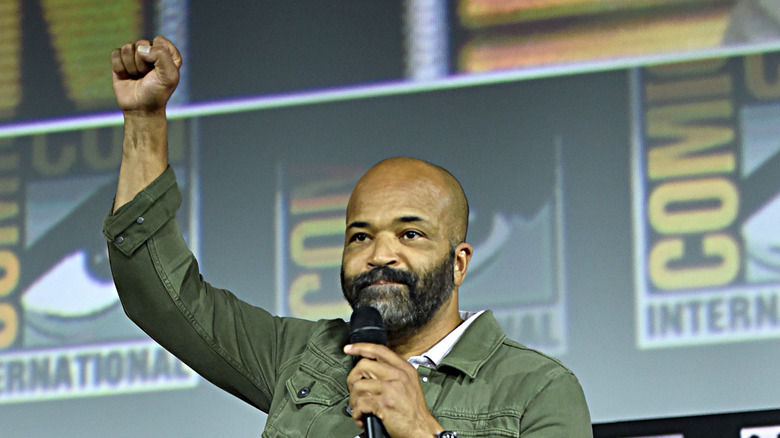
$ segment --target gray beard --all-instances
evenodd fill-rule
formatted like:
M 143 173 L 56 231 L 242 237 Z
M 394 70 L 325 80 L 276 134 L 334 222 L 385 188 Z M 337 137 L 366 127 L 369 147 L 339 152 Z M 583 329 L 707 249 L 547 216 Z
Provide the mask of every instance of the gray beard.
M 452 295 L 454 288 L 454 248 L 451 248 L 449 257 L 444 257 L 443 261 L 428 271 L 418 275 L 408 271 L 386 267 L 378 267 L 350 278 L 346 278 L 342 266 L 341 275 L 341 283 L 344 296 L 353 309 L 365 306 L 375 307 L 381 314 L 390 343 L 407 337 L 428 323 L 441 307 Z M 381 280 L 398 284 L 370 285 Z

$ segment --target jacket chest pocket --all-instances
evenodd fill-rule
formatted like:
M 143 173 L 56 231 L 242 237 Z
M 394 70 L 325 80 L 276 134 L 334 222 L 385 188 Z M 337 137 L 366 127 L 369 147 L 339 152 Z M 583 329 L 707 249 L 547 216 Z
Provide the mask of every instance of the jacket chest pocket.
M 354 438 L 360 431 L 346 411 L 348 404 L 348 393 L 345 382 L 346 376 L 337 376 L 324 374 L 302 364 L 298 370 L 285 382 L 285 397 L 283 402 L 276 411 L 271 413 L 268 417 L 264 437 L 311 437 L 322 436 L 324 432 L 329 436 Z M 336 380 L 340 377 L 344 381 L 340 383 Z
M 460 438 L 483 437 L 517 437 L 519 433 L 521 416 L 514 412 L 476 412 L 460 409 L 452 410 L 446 409 L 434 414 L 438 420 L 445 428 L 455 430 Z

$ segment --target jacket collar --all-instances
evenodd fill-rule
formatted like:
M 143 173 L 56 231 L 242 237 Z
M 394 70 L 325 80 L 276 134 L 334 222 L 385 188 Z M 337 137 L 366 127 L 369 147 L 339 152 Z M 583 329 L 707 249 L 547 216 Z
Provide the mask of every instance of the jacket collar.
M 442 359 L 439 369 L 446 367 L 452 367 L 464 373 L 473 379 L 482 367 L 495 353 L 506 337 L 505 333 L 493 316 L 492 311 L 488 310 L 482 314 L 472 323 L 447 355 Z
M 476 377 L 481 368 L 495 353 L 506 338 L 505 333 L 496 320 L 491 310 L 487 310 L 477 317 L 475 321 L 470 325 L 450 351 L 441 361 L 438 367 L 439 371 L 447 367 L 456 369 L 472 378 Z M 341 320 L 332 320 L 321 330 L 313 335 L 308 344 L 310 351 L 319 357 L 330 366 L 338 366 L 348 372 L 352 368 L 353 358 L 343 353 L 340 349 L 348 342 L 349 334 L 348 324 Z

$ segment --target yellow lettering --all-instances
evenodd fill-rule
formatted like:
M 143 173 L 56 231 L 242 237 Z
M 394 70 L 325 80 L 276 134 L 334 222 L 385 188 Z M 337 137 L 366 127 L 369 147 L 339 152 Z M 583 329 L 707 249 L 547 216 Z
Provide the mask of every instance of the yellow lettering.
M 19 206 L 18 202 L 12 201 L 13 202 L 4 201 L 0 201 L 0 221 L 5 220 L 18 215 L 19 213 Z
M 711 76 L 684 80 L 664 82 L 655 82 L 647 84 L 645 88 L 645 93 L 646 101 L 650 103 L 657 102 L 680 100 L 696 100 L 705 97 L 729 96 L 733 90 L 732 78 L 729 74 L 725 73 L 715 76 Z
M 15 253 L 4 249 L 0 249 L 0 300 L 5 300 L 15 292 L 20 280 L 20 263 Z M 18 194 L 20 187 L 20 180 L 17 176 L 5 175 L 0 178 L 0 194 L 11 195 L 11 200 L 0 200 L 0 224 L 20 215 L 20 204 L 13 199 L 13 195 Z M 0 302 L 0 350 L 7 348 L 14 344 L 18 334 L 19 320 L 16 308 L 8 302 Z M 21 154 L 13 151 L 14 142 L 10 139 L 3 137 L 0 141 L 0 172 L 11 172 L 20 170 Z M 12 224 L 0 226 L 0 245 L 4 246 L 17 244 L 19 240 L 19 224 Z M 4 93 L 0 89 L 0 95 Z M 0 102 L 0 107 L 4 106 Z
M 21 75 L 22 57 L 22 49 L 24 45 L 22 41 L 22 15 L 21 0 L 5 0 L 0 3 L 0 29 L 2 29 L 2 38 L 0 42 L 0 53 L 2 53 L 2 62 L 0 62 L 0 107 L 0 116 L 4 118 L 15 114 L 17 107 L 21 101 L 22 93 Z
M 5 178 L 0 178 L 0 193 L 4 194 L 7 193 L 15 193 L 19 191 L 20 183 L 19 178 L 13 177 L 9 177 Z
M 646 68 L 648 72 L 657 77 L 674 77 L 696 75 L 710 74 L 715 72 L 722 68 L 727 62 L 727 58 L 714 58 L 705 60 L 668 64 Z
M 737 216 L 739 205 L 739 192 L 732 182 L 721 178 L 705 178 L 707 179 L 667 182 L 654 189 L 648 201 L 648 210 L 649 220 L 655 230 L 662 234 L 683 234 L 698 233 L 723 229 L 732 223 Z M 676 206 L 680 208 L 670 208 Z
M 110 76 L 105 74 L 105 57 L 92 55 L 95 51 L 99 52 L 101 47 L 111 47 L 123 41 L 137 40 L 143 32 L 144 11 L 142 2 L 136 0 L 104 1 L 92 1 L 76 3 L 52 0 L 38 2 L 47 31 L 46 36 L 54 52 L 52 57 L 57 63 L 57 69 L 67 96 L 79 109 L 103 108 L 113 100 Z
M 0 154 L 0 171 L 6 171 L 18 169 L 20 166 L 20 155 L 18 152 L 14 152 L 8 153 L 4 152 Z M 4 148 L 12 146 L 13 142 L 7 138 L 2 138 L 0 141 L 0 148 Z
M 293 260 L 300 265 L 313 268 L 318 268 L 339 266 L 343 249 L 342 245 L 334 246 L 310 247 L 306 247 L 306 240 L 311 238 L 332 236 L 336 235 L 341 236 L 344 232 L 344 222 L 343 218 L 330 218 L 305 221 L 297 225 L 292 231 L 290 235 L 290 255 Z
M 77 155 L 76 147 L 72 145 L 66 145 L 61 148 L 57 157 L 50 157 L 50 153 L 46 135 L 37 135 L 32 138 L 32 164 L 34 169 L 42 175 L 47 176 L 56 176 L 64 174 L 73 166 L 76 161 Z
M 17 226 L 7 226 L 5 227 L 0 227 L 0 244 L 5 245 L 10 245 L 18 243 L 19 239 L 19 230 Z
M 720 263 L 701 266 L 672 269 L 669 264 L 682 260 L 685 253 L 685 245 L 682 239 L 676 238 L 664 239 L 656 243 L 649 254 L 649 274 L 654 285 L 660 289 L 670 290 L 717 286 L 721 286 L 729 283 L 735 279 L 739 271 L 740 261 L 740 252 L 737 244 L 732 237 L 724 234 L 707 234 L 702 241 L 703 252 L 706 256 L 720 259 Z
M 319 275 L 313 274 L 304 274 L 299 277 L 292 283 L 288 297 L 290 311 L 293 316 L 309 319 L 334 318 L 349 314 L 350 311 L 349 306 L 345 301 L 317 303 L 307 302 L 306 296 L 320 289 L 321 283 Z
M 745 78 L 747 88 L 754 97 L 761 99 L 776 99 L 780 97 L 780 73 L 776 66 L 773 70 L 775 75 L 770 79 L 766 78 L 765 58 L 761 55 L 752 55 L 744 57 L 745 67 Z
M 104 170 L 113 168 L 119 166 L 122 154 L 122 146 L 120 143 L 117 148 L 116 143 L 112 143 L 107 153 L 100 151 L 105 148 L 99 147 L 98 134 L 98 130 L 94 129 L 82 131 L 82 155 L 85 161 L 91 169 L 100 170 Z
M 17 336 L 19 323 L 16 309 L 8 303 L 0 303 L 0 349 L 5 349 L 12 345 Z
M 20 275 L 20 264 L 18 259 L 13 252 L 6 250 L 0 250 L 0 297 L 5 297 L 11 294 L 17 286 Z
M 733 171 L 735 167 L 735 160 L 733 152 L 728 151 L 703 154 L 704 152 L 727 145 L 734 140 L 734 129 L 728 126 L 710 124 L 706 125 L 700 124 L 696 125 L 691 122 L 716 118 L 725 119 L 733 115 L 732 101 L 724 99 L 715 101 L 650 108 L 646 114 L 648 137 L 655 139 L 675 139 L 675 143 L 652 148 L 648 154 L 648 177 L 655 180 L 674 177 L 712 173 L 724 173 Z

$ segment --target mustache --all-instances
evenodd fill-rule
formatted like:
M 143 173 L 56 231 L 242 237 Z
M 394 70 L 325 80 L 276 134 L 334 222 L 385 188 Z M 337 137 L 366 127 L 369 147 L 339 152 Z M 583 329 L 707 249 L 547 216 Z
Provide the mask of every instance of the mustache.
M 378 281 L 385 281 L 403 284 L 411 288 L 416 282 L 416 277 L 411 272 L 395 269 L 385 266 L 381 267 L 378 267 L 366 272 L 360 274 L 355 278 L 354 283 L 358 290 L 363 289 Z

